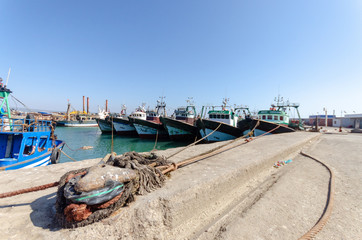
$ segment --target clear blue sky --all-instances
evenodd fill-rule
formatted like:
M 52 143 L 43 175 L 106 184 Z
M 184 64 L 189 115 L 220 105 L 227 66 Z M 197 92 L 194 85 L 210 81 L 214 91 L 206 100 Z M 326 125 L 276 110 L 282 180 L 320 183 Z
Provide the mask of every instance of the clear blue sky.
M 153 1 L 62 1 L 36 0 L 30 1 L 0 0 L 0 76 L 5 80 L 10 66 L 11 72 L 8 87 L 13 90 L 14 95 L 31 108 L 65 111 L 68 98 L 75 108 L 82 109 L 82 95 L 90 97 L 91 111 L 96 112 L 98 104 L 103 106 L 106 98 L 112 111 L 119 112 L 122 104 L 127 104 L 129 112 L 144 101 L 153 108 L 159 96 L 165 95 L 168 108 L 175 108 L 184 104 L 187 97 L 193 97 L 197 106 L 208 104 L 220 105 L 223 97 L 229 97 L 231 103 L 248 105 L 252 109 L 267 109 L 279 92 L 285 99 L 301 104 L 300 111 L 304 117 L 310 114 L 322 113 L 323 107 L 327 107 L 330 115 L 334 109 L 339 117 L 342 109 L 349 113 L 362 112 L 362 0 L 255 1 L 251 0 L 216 1 L 212 0 Z

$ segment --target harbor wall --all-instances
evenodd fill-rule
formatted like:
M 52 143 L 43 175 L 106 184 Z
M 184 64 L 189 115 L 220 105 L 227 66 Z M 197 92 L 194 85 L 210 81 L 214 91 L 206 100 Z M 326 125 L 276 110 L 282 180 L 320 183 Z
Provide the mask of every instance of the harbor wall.
M 12 222 L 12 227 L 1 231 L 10 234 L 4 237 L 10 239 L 16 233 L 21 237 L 17 232 L 26 230 L 32 232 L 35 239 L 65 239 L 73 238 L 82 239 L 202 239 L 207 239 L 205 231 L 211 225 L 220 220 L 218 216 L 222 216 L 241 201 L 249 198 L 256 189 L 258 185 L 273 174 L 273 164 L 277 161 L 286 160 L 299 152 L 301 148 L 318 137 L 319 133 L 293 133 L 265 136 L 260 138 L 172 172 L 164 187 L 142 196 L 138 196 L 135 201 L 128 206 L 120 209 L 110 217 L 94 224 L 76 229 L 60 229 L 56 225 L 49 223 L 54 215 L 54 207 L 55 199 L 46 196 L 54 196 L 55 188 L 43 191 L 21 195 L 5 199 L 0 199 L 1 206 L 14 204 L 15 208 L 4 207 L 0 209 L 0 216 L 8 221 Z M 61 164 L 47 167 L 5 172 L 0 177 L 0 182 L 7 182 L 1 192 L 34 186 L 59 180 L 60 176 L 68 171 L 96 164 L 101 159 L 96 159 L 73 163 Z M 170 159 L 177 162 L 200 154 L 225 143 L 205 144 L 194 146 Z M 169 156 L 180 149 L 179 148 L 156 152 L 165 156 Z M 247 208 L 254 200 L 250 200 L 242 207 Z M 31 202 L 30 207 L 22 206 L 23 202 Z M 33 238 L 23 234 L 28 240 Z M 0 224 L 1 228 L 7 227 Z

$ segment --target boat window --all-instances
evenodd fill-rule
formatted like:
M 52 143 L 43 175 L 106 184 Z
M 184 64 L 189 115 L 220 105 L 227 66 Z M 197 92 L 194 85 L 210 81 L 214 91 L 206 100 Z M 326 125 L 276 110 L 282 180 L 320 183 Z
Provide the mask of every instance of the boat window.
M 267 118 L 268 120 L 272 120 L 272 115 L 268 115 Z
M 280 116 L 280 117 L 281 122 L 284 118 L 283 116 Z
M 274 120 L 278 120 L 278 116 L 274 116 Z
M 39 144 L 38 149 L 38 151 L 41 152 L 45 150 L 46 146 L 46 145 L 48 138 L 47 136 L 42 136 L 41 135 Z
M 229 115 L 227 115 L 226 114 L 225 119 L 229 119 Z
M 225 119 L 225 115 L 221 115 L 221 119 Z
M 219 120 L 221 118 L 219 114 L 218 113 L 217 117 Z
M 266 116 L 264 114 L 262 117 L 263 120 L 266 120 Z
M 26 139 L 25 143 L 24 150 L 23 154 L 32 155 L 35 151 L 37 143 L 37 137 L 30 137 Z

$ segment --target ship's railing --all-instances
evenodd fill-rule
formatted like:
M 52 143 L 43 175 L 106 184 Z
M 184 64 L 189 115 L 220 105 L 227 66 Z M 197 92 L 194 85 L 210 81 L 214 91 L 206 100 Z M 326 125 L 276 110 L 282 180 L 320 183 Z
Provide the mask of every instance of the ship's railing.
M 19 119 L 13 118 L 8 118 L 3 116 L 1 117 L 0 118 L 0 132 L 36 132 L 51 131 L 52 126 L 51 125 L 51 121 L 47 120 L 43 120 L 29 119 L 23 118 Z

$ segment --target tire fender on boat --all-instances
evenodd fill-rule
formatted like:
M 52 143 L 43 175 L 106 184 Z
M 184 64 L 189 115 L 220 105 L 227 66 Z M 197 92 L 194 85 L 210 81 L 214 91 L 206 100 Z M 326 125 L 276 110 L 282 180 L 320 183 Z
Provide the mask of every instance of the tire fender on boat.
M 60 149 L 57 147 L 55 147 L 52 152 L 50 159 L 51 160 L 51 164 L 57 164 L 59 161 L 61 153 L 61 149 Z

